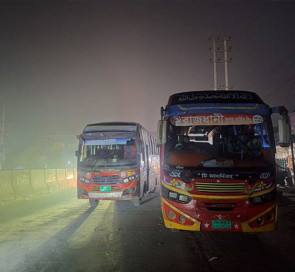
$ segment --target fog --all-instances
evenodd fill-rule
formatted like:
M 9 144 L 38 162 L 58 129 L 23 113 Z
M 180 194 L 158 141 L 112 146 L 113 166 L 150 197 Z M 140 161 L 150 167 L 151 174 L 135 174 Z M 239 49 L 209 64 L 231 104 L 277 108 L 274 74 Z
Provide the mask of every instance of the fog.
M 295 18 L 293 14 L 295 4 L 291 2 L 244 3 L 224 2 L 175 1 L 114 1 L 108 2 L 64 1 L 60 3 L 22 1 L 17 3 L 0 3 L 1 24 L 0 63 L 1 92 L 0 97 L 1 112 L 5 109 L 5 136 L 4 141 L 7 152 L 17 151 L 34 142 L 36 137 L 42 135 L 78 135 L 87 123 L 107 121 L 133 121 L 138 122 L 151 131 L 155 131 L 157 122 L 160 117 L 160 107 L 165 105 L 170 95 L 176 92 L 207 89 L 213 89 L 213 64 L 208 60 L 212 57 L 208 48 L 213 46 L 208 40 L 209 37 L 231 37 L 230 45 L 232 49 L 229 56 L 233 59 L 229 66 L 229 82 L 232 89 L 250 90 L 259 93 L 267 104 L 276 106 L 282 104 L 290 110 L 294 109 L 294 67 Z

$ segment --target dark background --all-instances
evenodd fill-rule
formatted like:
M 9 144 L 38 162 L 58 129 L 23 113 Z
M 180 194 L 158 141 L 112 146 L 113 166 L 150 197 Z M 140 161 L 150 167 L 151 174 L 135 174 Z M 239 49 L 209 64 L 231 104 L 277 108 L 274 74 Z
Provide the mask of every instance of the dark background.
M 257 92 L 267 104 L 273 106 L 284 105 L 290 110 L 294 110 L 295 60 L 294 54 L 295 44 L 295 3 L 291 1 L 116 1 L 22 1 L 0 2 L 0 101 L 1 113 L 5 109 L 5 143 L 11 149 L 21 149 L 29 144 L 40 135 L 78 135 L 87 123 L 106 121 L 138 121 L 150 131 L 156 131 L 157 121 L 160 117 L 160 107 L 166 104 L 170 95 L 176 92 L 209 89 L 213 89 L 213 65 L 210 61 L 212 54 L 208 48 L 213 46 L 209 39 L 232 37 L 228 44 L 232 48 L 229 57 L 233 59 L 229 65 L 229 84 L 234 89 L 248 90 Z M 223 63 L 218 65 L 218 86 L 224 88 Z

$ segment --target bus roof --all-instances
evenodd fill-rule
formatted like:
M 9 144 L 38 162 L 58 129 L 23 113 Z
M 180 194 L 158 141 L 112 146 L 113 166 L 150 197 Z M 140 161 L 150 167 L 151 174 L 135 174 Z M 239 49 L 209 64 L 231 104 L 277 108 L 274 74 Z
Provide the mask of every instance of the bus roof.
M 217 90 L 219 91 L 211 90 L 207 90 L 203 91 L 196 91 L 177 93 L 170 96 L 168 102 L 167 106 L 183 104 L 210 103 L 237 103 L 241 104 L 245 103 L 249 104 L 253 103 L 260 104 L 266 104 L 262 100 L 256 93 L 248 91 L 230 90 L 231 91 L 225 90 Z
M 125 131 L 134 132 L 136 131 L 139 124 L 134 122 L 103 122 L 99 123 L 89 124 L 84 128 L 83 133 L 99 132 L 106 131 Z

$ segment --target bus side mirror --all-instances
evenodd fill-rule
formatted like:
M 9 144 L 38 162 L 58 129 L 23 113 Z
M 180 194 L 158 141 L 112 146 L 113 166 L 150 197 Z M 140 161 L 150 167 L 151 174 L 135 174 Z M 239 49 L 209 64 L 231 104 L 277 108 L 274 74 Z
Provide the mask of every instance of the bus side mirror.
M 167 139 L 166 135 L 167 121 L 163 120 L 159 120 L 158 122 L 157 133 L 157 144 L 165 144 L 166 142 L 166 137 Z
M 290 144 L 290 127 L 287 119 L 283 118 L 285 119 L 279 119 L 278 122 L 278 127 L 279 145 L 282 147 L 288 147 Z
M 78 157 L 79 156 L 79 152 L 77 151 L 75 151 L 75 156 Z

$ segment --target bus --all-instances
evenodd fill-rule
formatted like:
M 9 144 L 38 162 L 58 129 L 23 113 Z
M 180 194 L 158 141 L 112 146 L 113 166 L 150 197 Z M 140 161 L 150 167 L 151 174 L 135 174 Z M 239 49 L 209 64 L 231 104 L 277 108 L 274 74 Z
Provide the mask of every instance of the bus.
M 256 93 L 245 91 L 208 91 L 180 92 L 171 95 L 165 108 L 161 107 L 161 119 L 158 123 L 158 143 L 161 149 L 160 156 L 161 209 L 165 226 L 173 231 L 185 230 L 194 231 L 262 232 L 275 230 L 277 225 L 275 142 L 271 117 L 272 113 L 280 113 L 278 122 L 280 145 L 287 145 L 289 141 L 289 132 L 288 111 L 283 107 L 269 108 Z
M 131 200 L 135 206 L 139 206 L 142 202 L 143 195 L 156 191 L 159 180 L 159 149 L 156 145 L 156 137 L 149 132 L 138 123 L 128 122 L 106 122 L 86 125 L 81 135 L 78 136 L 79 142 L 78 150 L 76 151 L 77 161 L 77 195 L 78 199 L 89 199 L 90 207 L 96 207 L 100 200 Z

